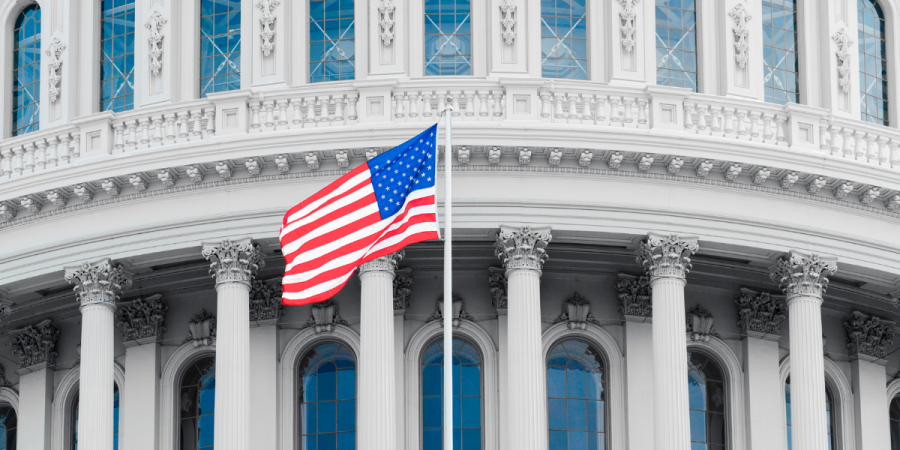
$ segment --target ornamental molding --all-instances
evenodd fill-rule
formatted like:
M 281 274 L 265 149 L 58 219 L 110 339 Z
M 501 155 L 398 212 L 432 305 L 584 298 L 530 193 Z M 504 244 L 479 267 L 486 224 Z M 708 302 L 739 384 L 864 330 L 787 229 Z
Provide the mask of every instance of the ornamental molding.
M 183 343 L 192 343 L 194 347 L 209 346 L 215 342 L 216 336 L 216 330 L 217 324 L 215 316 L 203 308 L 201 312 L 188 322 L 189 328 L 189 334 Z
M 895 334 L 894 327 L 896 323 L 873 315 L 869 315 L 854 310 L 844 323 L 848 341 L 847 346 L 851 357 L 867 357 L 879 359 L 885 358 L 887 354 L 887 349 L 893 342 L 893 338 Z
M 59 82 L 62 78 L 62 72 L 59 71 L 62 66 L 62 52 L 66 49 L 66 45 L 55 36 L 44 54 L 48 56 L 47 65 L 50 69 L 50 103 L 56 103 L 56 101 L 59 97 Z
M 544 263 L 548 257 L 545 250 L 552 238 L 550 227 L 533 228 L 526 226 L 521 228 L 501 226 L 495 245 L 495 254 L 501 261 L 507 271 L 520 269 L 535 270 L 541 270 Z
M 617 296 L 619 300 L 618 311 L 627 317 L 644 317 L 648 318 L 652 317 L 652 288 L 649 277 L 643 276 L 635 276 L 619 273 L 616 285 Z
M 314 328 L 316 334 L 327 332 L 333 332 L 336 325 L 348 325 L 348 322 L 339 315 L 338 306 L 333 299 L 329 299 L 323 302 L 314 304 L 311 307 L 310 317 L 303 328 Z
M 45 319 L 41 323 L 10 331 L 11 340 L 7 345 L 11 346 L 13 354 L 19 357 L 19 365 L 20 369 L 32 368 L 37 369 L 55 365 L 57 355 L 57 342 L 60 332 L 52 323 L 50 319 Z
M 163 27 L 167 24 L 168 20 L 163 14 L 158 11 L 154 11 L 144 26 L 148 29 L 150 33 L 147 39 L 149 47 L 148 53 L 150 60 L 149 66 L 152 75 L 156 75 L 160 74 L 162 66 L 161 58 L 163 51 L 162 44 L 164 37 L 161 31 Z
M 115 303 L 120 298 L 122 291 L 132 285 L 131 275 L 127 273 L 121 265 L 113 265 L 110 259 L 105 259 L 95 263 L 85 263 L 79 266 L 65 268 L 65 280 L 71 284 L 75 284 L 74 291 L 82 307 L 94 304 L 104 304 L 115 308 Z
M 500 23 L 502 27 L 501 37 L 507 45 L 511 45 L 514 43 L 516 35 L 515 27 L 517 22 L 517 7 L 515 4 L 515 0 L 503 0 L 499 7 L 501 11 L 501 18 Z
M 0 366 L 0 388 L 11 388 L 12 384 L 8 379 L 6 375 L 5 369 L 1 364 Z
M 397 268 L 399 261 L 402 260 L 405 255 L 405 251 L 401 250 L 401 251 L 380 257 L 369 261 L 360 265 L 360 276 L 366 273 L 371 272 L 382 271 L 394 274 Z
M 692 267 L 691 256 L 699 250 L 698 238 L 694 236 L 681 237 L 676 234 L 669 234 L 649 233 L 646 240 L 641 242 L 637 254 L 637 262 L 645 269 L 651 280 L 659 278 L 675 278 L 684 279 Z
M 753 18 L 746 9 L 743 3 L 738 3 L 727 13 L 731 17 L 734 23 L 733 31 L 734 39 L 735 63 L 739 65 L 741 69 L 746 68 L 749 60 L 748 52 L 749 46 L 748 42 L 749 30 L 747 23 Z
M 839 83 L 844 94 L 850 93 L 851 83 L 850 75 L 851 73 L 851 53 L 854 42 L 844 27 L 834 33 L 832 39 L 836 45 L 836 49 L 835 53 L 837 60 L 837 68 L 839 76 Z
M 395 311 L 404 310 L 409 306 L 409 300 L 411 293 L 411 288 L 414 283 L 411 268 L 395 269 L 393 283 L 393 308 Z
M 776 265 L 771 271 L 770 278 L 777 283 L 787 296 L 789 303 L 792 298 L 800 296 L 807 297 L 815 297 L 821 300 L 829 282 L 828 277 L 837 271 L 837 258 L 813 253 L 808 253 L 792 249 L 787 256 L 779 259 Z
M 249 295 L 249 319 L 251 322 L 270 321 L 276 321 L 284 315 L 284 311 L 282 307 L 282 287 L 280 279 L 271 284 L 257 279 L 253 279 Z
M 622 37 L 622 46 L 626 52 L 632 52 L 635 46 L 635 41 L 634 37 L 636 32 L 636 14 L 634 10 L 635 6 L 641 0 L 618 0 L 618 2 L 622 8 L 619 14 Z
M 144 298 L 139 298 L 131 302 L 123 303 L 117 311 L 118 328 L 122 331 L 125 341 L 137 341 L 142 344 L 161 341 L 162 335 L 165 330 L 165 317 L 169 307 L 161 301 L 162 294 L 155 294 Z
M 735 301 L 738 311 L 737 318 L 739 330 L 743 336 L 757 337 L 768 336 L 775 338 L 779 337 L 781 324 L 785 320 L 786 306 L 780 296 L 773 296 L 765 292 L 758 292 L 745 288 L 741 288 L 741 293 Z
M 273 40 L 275 33 L 274 29 L 276 18 L 274 11 L 280 4 L 280 0 L 257 0 L 255 4 L 257 8 L 261 11 L 263 15 L 260 19 L 261 31 L 260 35 L 261 41 L 260 46 L 264 57 L 270 56 L 274 48 Z
M 555 319 L 553 323 L 567 322 L 567 329 L 574 330 L 587 330 L 587 323 L 600 324 L 590 313 L 590 305 L 589 301 L 577 292 L 571 295 L 563 302 L 561 314 Z
M 395 34 L 395 11 L 396 7 L 391 3 L 391 0 L 382 0 L 380 5 L 378 6 L 379 16 L 380 34 L 382 42 L 384 46 L 390 46 L 394 40 Z
M 504 269 L 495 267 L 489 267 L 488 269 L 489 273 L 488 278 L 492 300 L 492 305 L 498 310 L 506 310 L 508 307 L 508 281 L 506 276 L 506 272 Z
M 259 246 L 253 244 L 250 238 L 244 238 L 233 242 L 228 239 L 218 242 L 203 243 L 202 256 L 211 262 L 209 272 L 216 280 L 216 285 L 228 283 L 241 283 L 249 285 L 259 268 L 265 265 Z
M 452 296 L 452 318 L 451 322 L 453 328 L 458 328 L 463 320 L 474 322 L 474 317 L 467 313 L 464 308 L 464 301 L 460 295 L 453 293 Z M 440 320 L 443 327 L 443 322 L 444 296 L 442 295 L 437 299 L 436 311 L 429 318 L 427 322 L 438 320 Z
M 711 337 L 721 337 L 714 327 L 714 317 L 699 304 L 689 310 L 686 316 L 686 331 L 691 341 L 705 342 L 709 342 Z

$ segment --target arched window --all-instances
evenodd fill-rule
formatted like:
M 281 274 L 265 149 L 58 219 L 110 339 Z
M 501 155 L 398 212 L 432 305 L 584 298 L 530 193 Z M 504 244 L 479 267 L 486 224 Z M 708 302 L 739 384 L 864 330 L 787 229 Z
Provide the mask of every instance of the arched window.
M 13 73 L 12 128 L 11 135 L 16 136 L 38 130 L 39 126 L 40 104 L 41 12 L 39 5 L 35 4 L 21 10 L 16 20 L 13 33 Z
M 829 450 L 833 450 L 837 449 L 835 437 L 835 419 L 833 397 L 830 389 L 826 384 L 826 409 L 827 427 Z M 790 381 L 790 377 L 788 377 L 785 383 L 785 410 L 786 414 L 787 444 L 788 450 L 792 450 L 792 425 L 791 404 Z M 894 432 L 892 427 L 892 437 Z
M 710 450 L 721 450 L 726 448 L 726 426 L 725 409 L 726 393 L 722 371 L 713 358 L 701 352 L 688 351 L 688 380 L 691 440 L 693 448 L 702 448 Z
M 860 53 L 860 97 L 861 119 L 868 122 L 888 125 L 888 88 L 886 58 L 887 54 L 884 11 L 876 0 L 858 0 L 858 42 Z
M 72 405 L 72 427 L 71 450 L 78 450 L 78 434 L 79 412 L 79 406 L 80 394 L 76 392 Z M 120 395 L 118 386 L 114 384 L 113 423 L 113 449 L 118 449 L 119 425 L 119 399 Z
M 549 353 L 547 364 L 547 378 L 549 433 L 549 450 L 582 449 L 592 450 L 606 448 L 606 417 L 605 408 L 606 400 L 604 363 L 600 353 L 596 348 L 584 342 L 576 340 L 567 340 L 555 345 Z
M 472 75 L 471 26 L 471 0 L 425 0 L 425 75 Z
M 762 0 L 763 16 L 765 101 L 780 104 L 799 102 L 799 92 L 798 79 L 799 65 L 797 49 L 797 0 Z
M 890 435 L 891 437 L 891 450 L 900 450 L 900 397 L 895 397 L 891 402 L 889 410 Z
M 299 366 L 300 398 L 300 415 L 301 425 L 299 429 L 302 450 L 328 449 L 345 450 L 352 450 L 356 448 L 355 426 L 356 422 L 356 367 L 354 355 L 346 345 L 335 343 L 325 343 L 317 346 L 304 355 Z
M 192 363 L 185 371 L 181 381 L 180 395 L 178 399 L 180 408 L 180 428 L 179 441 L 181 450 L 197 450 L 214 448 L 215 375 L 215 358 L 211 356 L 206 356 Z
M 14 409 L 10 405 L 0 406 L 0 450 L 16 450 L 17 435 L 16 431 L 17 427 L 17 415 Z
M 203 99 L 210 93 L 240 89 L 240 76 L 241 26 L 241 0 L 201 0 L 201 15 L 200 22 L 201 44 L 200 75 L 200 95 Z
M 586 0 L 551 1 L 541 1 L 541 34 L 542 56 L 542 76 L 546 78 L 559 78 L 587 80 L 587 44 L 586 31 L 587 27 L 586 8 Z
M 481 356 L 476 348 L 469 342 L 459 339 L 453 339 L 453 420 L 454 446 L 459 445 L 460 450 L 480 450 L 482 446 L 482 377 Z M 424 353 L 422 369 L 422 450 L 442 450 L 443 428 L 443 340 L 438 340 L 429 346 Z
M 355 0 L 310 0 L 310 9 L 309 39 L 310 51 L 310 83 L 328 81 L 351 80 L 355 79 L 355 20 L 354 16 Z
M 695 0 L 656 0 L 655 16 L 656 26 L 656 44 L 657 84 L 661 85 L 690 88 L 693 92 L 698 92 L 698 79 L 696 17 L 696 9 Z
M 133 109 L 133 98 L 134 46 L 135 0 L 102 0 L 101 71 L 101 111 L 108 111 L 119 112 Z

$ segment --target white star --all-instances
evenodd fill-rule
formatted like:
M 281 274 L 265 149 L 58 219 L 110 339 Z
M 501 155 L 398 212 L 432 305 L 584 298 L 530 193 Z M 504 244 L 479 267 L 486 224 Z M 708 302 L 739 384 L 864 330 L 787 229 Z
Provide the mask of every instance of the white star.
M 426 180 L 431 181 L 431 177 L 427 177 L 429 178 Z
M 388 209 L 388 207 L 383 208 L 387 211 Z

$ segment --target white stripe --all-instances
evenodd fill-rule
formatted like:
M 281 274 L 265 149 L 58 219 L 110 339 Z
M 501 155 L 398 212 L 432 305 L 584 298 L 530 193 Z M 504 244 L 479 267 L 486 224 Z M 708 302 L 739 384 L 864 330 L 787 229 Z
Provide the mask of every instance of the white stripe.
M 370 183 L 351 194 L 326 206 L 321 209 L 310 214 L 309 216 L 303 217 L 283 227 L 280 236 L 281 239 L 288 233 L 307 224 L 314 222 L 322 217 L 363 198 L 375 192 Z
M 284 255 L 289 255 L 295 252 L 308 242 L 313 239 L 351 224 L 368 216 L 378 213 L 378 209 L 377 204 L 369 204 L 369 205 L 342 216 L 332 221 L 328 222 L 290 242 L 282 244 L 282 251 Z
M 299 300 L 308 298 L 330 290 L 346 282 L 347 279 L 353 274 L 356 269 L 354 266 L 347 274 L 341 277 L 318 284 L 303 291 L 297 292 L 287 292 L 283 293 L 283 297 L 292 300 Z
M 304 208 L 288 217 L 287 222 L 289 223 L 303 217 L 311 211 L 315 210 L 317 208 L 322 204 L 335 197 L 340 195 L 355 186 L 361 183 L 370 177 L 370 171 L 366 170 L 348 180 L 338 188 L 320 199 L 315 201 Z
M 418 223 L 410 226 L 407 230 L 402 233 L 377 242 L 366 255 L 368 255 L 388 247 L 398 244 L 408 237 L 415 234 L 429 232 L 437 230 L 437 224 L 434 222 L 428 222 L 424 223 Z
M 316 248 L 306 250 L 299 254 L 290 264 L 286 265 L 285 272 L 289 271 L 296 266 L 302 263 L 310 261 L 332 252 L 338 251 L 342 248 L 348 245 L 363 239 L 382 232 L 390 223 L 387 219 L 379 222 L 375 223 Z
M 303 283 L 324 272 L 356 262 L 366 254 L 369 249 L 365 248 L 341 256 L 330 260 L 315 269 L 295 274 L 284 276 L 284 284 Z

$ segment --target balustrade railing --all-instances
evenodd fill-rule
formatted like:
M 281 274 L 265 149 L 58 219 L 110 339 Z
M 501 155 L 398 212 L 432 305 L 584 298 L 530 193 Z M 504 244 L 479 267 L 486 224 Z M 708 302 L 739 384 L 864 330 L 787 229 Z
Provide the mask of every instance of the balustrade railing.
M 453 107 L 452 117 L 467 121 L 495 121 L 502 120 L 505 116 L 505 97 L 503 88 L 498 84 L 493 86 L 458 87 L 447 89 L 421 88 L 415 87 L 398 87 L 392 91 L 392 117 L 394 122 L 433 122 L 435 117 L 443 111 L 448 103 Z
M 783 107 L 766 103 L 719 99 L 706 96 L 693 95 L 684 100 L 684 129 L 687 133 L 758 142 L 775 145 L 788 146 L 786 124 L 789 118 Z
M 249 133 L 256 133 L 294 129 L 349 125 L 356 124 L 358 120 L 357 103 L 360 95 L 354 90 L 339 90 L 331 92 L 312 91 L 308 94 L 274 93 L 263 96 L 258 96 L 249 102 L 250 117 L 249 126 Z
M 8 178 L 67 164 L 81 156 L 80 134 L 77 127 L 72 126 L 31 133 L 4 141 L 0 147 L 0 177 Z
M 538 94 L 541 103 L 540 114 L 541 120 L 545 122 L 632 128 L 649 128 L 650 96 L 643 92 L 623 93 L 621 89 L 598 88 L 590 89 L 578 86 L 554 85 L 539 90 Z
M 819 123 L 820 135 L 820 150 L 824 153 L 835 157 L 866 162 L 870 164 L 900 168 L 900 133 L 893 129 L 877 125 L 840 118 L 822 118 Z
M 204 102 L 177 106 L 155 111 L 135 110 L 119 114 L 110 122 L 113 130 L 113 151 L 117 153 L 138 149 L 144 149 L 183 142 L 196 141 L 209 138 L 215 135 L 215 122 L 216 107 L 212 102 Z

